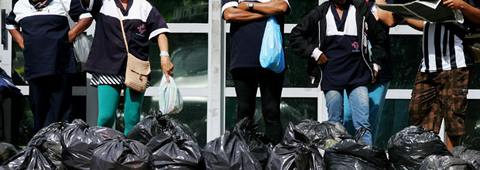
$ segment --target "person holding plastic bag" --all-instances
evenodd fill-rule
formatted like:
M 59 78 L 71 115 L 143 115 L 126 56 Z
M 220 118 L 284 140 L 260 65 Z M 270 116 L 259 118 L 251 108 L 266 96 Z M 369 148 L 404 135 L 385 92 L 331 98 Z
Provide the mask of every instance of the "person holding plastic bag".
M 160 50 L 161 66 L 165 76 L 173 75 L 173 65 L 170 60 L 168 50 L 168 41 L 166 33 L 170 32 L 166 22 L 157 9 L 145 0 L 83 0 L 82 4 L 92 15 L 96 22 L 95 34 L 91 52 L 88 58 L 85 70 L 93 75 L 91 85 L 97 86 L 98 92 L 98 97 L 99 113 L 97 125 L 109 127 L 113 126 L 116 115 L 116 110 L 120 102 L 121 90 L 124 89 L 125 93 L 125 102 L 124 111 L 125 129 L 124 133 L 127 134 L 132 127 L 140 121 L 141 108 L 144 97 L 144 92 L 137 91 L 125 86 L 126 69 L 127 61 L 127 52 L 133 55 L 137 60 L 148 61 L 150 42 L 157 43 Z M 166 81 L 169 82 L 169 76 Z
M 281 94 L 283 86 L 285 63 L 278 62 L 276 66 L 272 68 L 261 64 L 261 51 L 266 49 L 267 55 L 264 57 L 272 57 L 270 52 L 281 54 L 275 56 L 281 57 L 278 61 L 284 60 L 283 51 L 283 40 L 278 38 L 276 40 L 282 43 L 277 43 L 273 42 L 269 45 L 263 44 L 266 36 L 282 35 L 284 28 L 284 15 L 290 14 L 291 8 L 288 0 L 268 0 L 256 1 L 234 0 L 223 0 L 222 13 L 225 20 L 231 23 L 230 32 L 231 39 L 230 70 L 232 75 L 237 96 L 237 112 L 236 121 L 240 120 L 245 117 L 254 118 L 257 88 L 260 87 L 262 102 L 262 111 L 266 129 L 266 134 L 277 143 L 280 142 L 283 136 L 283 130 L 280 119 L 280 110 Z M 273 24 L 270 28 L 267 23 Z M 278 32 L 267 31 L 271 29 Z M 264 45 L 269 48 L 263 49 Z M 275 25 L 274 20 L 279 24 Z M 272 49 L 281 49 L 275 51 Z M 267 35 L 270 33 L 275 35 Z
M 34 125 L 33 132 L 34 134 L 42 128 L 56 122 L 68 120 L 72 110 L 72 90 L 71 75 L 76 73 L 76 65 L 74 56 L 72 43 L 76 37 L 89 27 L 92 21 L 91 15 L 82 8 L 79 0 L 19 0 L 15 5 L 6 20 L 7 28 L 12 36 L 23 50 L 23 54 L 25 59 L 25 78 L 28 82 L 29 88 L 29 99 L 30 105 L 34 118 Z M 67 19 L 68 15 L 74 20 L 78 23 L 70 29 L 69 24 Z
M 385 43 L 385 35 L 383 30 L 367 6 L 365 0 L 330 0 L 322 4 L 314 9 L 297 24 L 293 29 L 290 38 L 291 45 L 295 54 L 303 58 L 308 58 L 308 64 L 307 71 L 314 79 L 314 83 L 320 83 L 321 90 L 324 91 L 325 95 L 329 121 L 343 123 L 343 91 L 346 89 L 352 111 L 352 117 L 355 128 L 359 133 L 361 129 L 370 129 L 369 118 L 369 102 L 367 84 L 374 82 L 377 74 L 385 60 L 386 53 L 382 44 Z M 372 145 L 371 133 L 367 130 L 361 140 Z M 372 54 L 369 58 L 367 41 L 372 43 Z

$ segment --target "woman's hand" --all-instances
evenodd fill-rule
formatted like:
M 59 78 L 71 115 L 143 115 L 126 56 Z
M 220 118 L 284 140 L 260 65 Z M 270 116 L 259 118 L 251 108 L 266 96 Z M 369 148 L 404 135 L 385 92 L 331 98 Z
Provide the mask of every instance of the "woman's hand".
M 170 76 L 168 75 L 173 76 L 173 69 L 174 67 L 170 60 L 170 57 L 166 55 L 162 56 L 161 57 L 161 66 L 163 73 L 164 71 L 164 76 L 166 76 L 166 79 L 169 84 L 170 82 L 169 77 Z

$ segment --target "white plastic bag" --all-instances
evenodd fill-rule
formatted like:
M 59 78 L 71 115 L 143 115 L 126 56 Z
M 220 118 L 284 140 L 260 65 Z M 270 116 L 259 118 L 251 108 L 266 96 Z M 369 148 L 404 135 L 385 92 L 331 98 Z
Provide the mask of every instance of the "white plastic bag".
M 159 102 L 159 110 L 160 110 L 162 114 L 175 114 L 180 112 L 183 108 L 183 98 L 174 80 L 171 76 L 169 76 L 170 82 L 170 83 L 167 82 L 165 77 L 164 75 L 160 83 Z

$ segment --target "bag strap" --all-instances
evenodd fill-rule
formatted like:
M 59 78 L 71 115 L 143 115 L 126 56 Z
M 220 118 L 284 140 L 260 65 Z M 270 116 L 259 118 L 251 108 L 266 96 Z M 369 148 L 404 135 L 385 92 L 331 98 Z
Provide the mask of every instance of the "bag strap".
M 123 19 L 122 15 L 123 15 L 120 10 L 121 9 L 117 7 L 117 10 L 120 18 L 118 19 L 120 19 L 120 23 L 123 37 L 125 45 L 127 52 L 128 54 L 129 52 L 128 44 L 127 42 L 125 33 L 123 23 Z

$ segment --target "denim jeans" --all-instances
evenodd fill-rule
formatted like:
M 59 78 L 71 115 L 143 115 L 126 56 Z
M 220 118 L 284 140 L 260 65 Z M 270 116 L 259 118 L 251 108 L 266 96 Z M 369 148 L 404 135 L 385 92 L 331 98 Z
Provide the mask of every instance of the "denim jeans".
M 386 95 L 390 82 L 385 83 L 376 83 L 368 85 L 369 97 L 369 107 L 370 111 L 369 118 L 369 122 L 371 126 L 372 138 L 373 145 L 378 147 L 377 142 L 380 136 L 390 135 L 390 129 L 379 129 L 380 122 L 389 119 L 393 119 L 395 116 L 387 114 L 392 113 L 386 111 L 387 115 L 383 115 L 382 114 L 384 104 Z M 348 132 L 352 134 L 355 133 L 355 128 L 354 130 L 352 119 L 350 105 L 347 97 L 346 96 L 346 90 L 344 93 L 344 121 L 343 123 Z
M 368 129 L 368 130 L 361 139 L 368 144 L 372 144 L 372 140 L 371 136 L 369 120 L 369 105 L 368 90 L 366 86 L 360 86 L 352 90 L 347 90 L 347 94 L 349 99 L 352 116 L 352 120 L 355 129 L 357 133 L 362 127 Z M 332 122 L 338 122 L 343 123 L 344 106 L 343 105 L 343 91 L 330 90 L 325 94 L 326 102 L 328 113 L 328 120 Z

